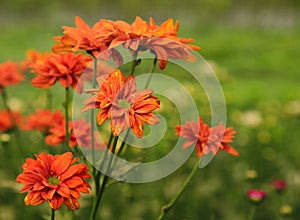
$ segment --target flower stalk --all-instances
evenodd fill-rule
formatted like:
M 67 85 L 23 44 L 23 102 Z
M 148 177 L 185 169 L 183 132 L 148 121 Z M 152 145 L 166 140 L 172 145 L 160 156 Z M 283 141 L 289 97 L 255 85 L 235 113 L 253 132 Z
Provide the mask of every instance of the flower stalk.
M 66 137 L 65 144 L 67 150 L 69 147 L 69 108 L 68 110 L 69 102 L 69 87 L 66 87 L 65 90 L 65 119 L 66 117 L 65 122 Z
M 51 220 L 55 220 L 55 210 L 51 208 Z
M 187 178 L 184 183 L 176 194 L 170 202 L 165 205 L 161 208 L 161 212 L 157 220 L 163 220 L 168 212 L 169 212 L 177 201 L 181 196 L 191 181 L 196 172 L 199 168 L 198 167 L 198 163 L 196 163 L 196 165 L 191 172 Z
M 94 201 L 92 210 L 90 218 L 90 220 L 95 220 L 96 218 L 97 211 L 98 209 L 103 195 L 107 181 L 109 177 L 106 175 L 104 175 L 102 180 L 100 188 L 98 194 L 97 193 L 96 198 Z M 107 167 L 106 174 L 110 172 L 111 167 L 113 159 L 113 155 L 115 151 L 118 141 L 118 136 L 116 136 L 115 138 L 114 136 L 114 141 L 112 147 L 111 154 L 109 158 L 109 161 Z
M 95 140 L 94 133 L 95 129 L 94 116 L 94 109 L 95 108 L 91 109 L 91 113 L 90 117 L 91 121 L 91 143 L 92 159 L 93 171 L 93 175 L 95 175 L 95 171 L 96 172 L 94 167 L 95 161 Z M 96 83 L 97 67 L 97 59 L 95 56 L 93 59 L 94 65 L 93 72 L 93 76 L 92 87 L 94 89 L 96 87 Z

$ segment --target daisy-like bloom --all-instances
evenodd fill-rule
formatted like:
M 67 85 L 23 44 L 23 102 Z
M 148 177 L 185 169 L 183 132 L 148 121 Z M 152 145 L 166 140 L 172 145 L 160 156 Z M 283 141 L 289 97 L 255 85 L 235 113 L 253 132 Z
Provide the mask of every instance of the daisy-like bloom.
M 0 111 L 0 133 L 8 131 L 14 128 L 14 126 L 18 126 L 17 127 L 21 126 L 23 120 L 19 113 L 15 111 L 11 112 L 11 113 L 7 110 L 5 109 Z
M 26 205 L 31 205 L 35 206 L 47 201 L 52 209 L 56 210 L 60 208 L 63 203 L 71 210 L 77 210 L 80 206 L 78 201 L 82 195 L 79 193 L 89 193 L 90 185 L 85 179 L 87 179 L 91 177 L 85 164 L 74 164 L 79 158 L 73 158 L 72 152 L 68 152 L 61 155 L 54 156 L 50 154 L 43 153 L 36 155 L 35 154 L 36 160 L 28 157 L 22 167 L 23 171 L 16 179 L 17 182 L 25 185 L 20 192 L 23 193 L 28 192 L 24 200 Z
M 276 191 L 280 193 L 281 192 L 286 188 L 286 181 L 284 180 L 278 179 L 276 179 L 272 181 L 272 183 L 273 187 L 277 190 Z
M 66 134 L 65 119 L 62 120 L 53 124 L 53 125 L 49 130 L 49 134 L 45 137 L 45 141 L 47 145 L 52 146 L 57 146 L 64 143 L 66 139 Z M 70 135 L 69 138 L 69 147 L 74 147 L 78 144 L 74 135 Z M 73 126 L 72 122 L 70 121 L 68 125 L 69 133 L 69 134 L 72 132 Z
M 64 120 L 64 116 L 62 112 L 58 110 L 54 112 L 48 109 L 45 110 L 37 109 L 35 112 L 30 115 L 29 116 L 22 127 L 22 129 L 27 130 L 37 130 L 45 133 L 49 131 L 51 127 L 53 127 L 54 122 L 56 123 L 60 123 Z
M 205 124 L 201 118 L 199 118 L 198 123 L 193 121 L 186 122 L 185 125 L 179 125 L 175 127 L 176 135 L 187 139 L 183 146 L 183 150 L 195 144 L 196 148 L 197 156 L 200 157 L 204 154 L 211 152 L 215 155 L 221 150 L 227 151 L 229 153 L 235 156 L 238 156 L 238 152 L 228 144 L 232 142 L 235 132 L 232 127 L 227 128 L 221 123 L 215 127 L 211 128 L 206 124 Z
M 2 92 L 3 88 L 7 87 L 8 86 L 16 85 L 23 81 L 24 80 L 24 76 L 22 74 L 20 70 L 20 67 L 18 63 L 11 61 L 7 61 L 5 62 L 0 64 L 0 92 Z
M 151 112 L 160 107 L 160 102 L 156 97 L 152 95 L 153 91 L 149 89 L 136 90 L 136 85 L 135 78 L 131 76 L 127 79 L 120 70 L 116 70 L 105 79 L 98 79 L 98 81 L 100 88 L 96 95 L 89 97 L 84 103 L 86 106 L 82 109 L 85 111 L 94 108 L 100 108 L 97 117 L 98 124 L 102 124 L 107 118 L 111 118 L 111 125 L 113 134 L 117 136 L 127 128 L 131 128 L 134 133 L 139 137 L 142 137 L 143 133 L 143 123 L 151 124 L 155 124 L 159 122 L 159 119 Z
M 248 191 L 248 197 L 252 203 L 253 202 L 255 204 L 260 204 L 265 199 L 266 195 L 265 191 L 261 190 L 251 189 L 249 190 Z
M 80 76 L 92 59 L 86 55 L 70 53 L 64 54 L 51 54 L 42 60 L 38 60 L 31 65 L 32 70 L 38 74 L 32 81 L 32 85 L 41 88 L 49 88 L 54 85 L 58 80 L 62 86 L 66 88 L 70 86 L 78 92 L 81 93 L 83 89 L 82 81 L 79 81 Z

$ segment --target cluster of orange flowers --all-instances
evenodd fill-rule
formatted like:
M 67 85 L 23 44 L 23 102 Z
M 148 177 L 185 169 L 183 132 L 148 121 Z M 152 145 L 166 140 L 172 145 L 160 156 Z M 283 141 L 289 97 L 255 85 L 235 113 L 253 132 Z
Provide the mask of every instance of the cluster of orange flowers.
M 193 39 L 179 38 L 177 34 L 179 26 L 179 22 L 174 23 L 173 19 L 169 19 L 160 25 L 157 25 L 151 17 L 149 23 L 137 16 L 135 20 L 131 25 L 123 21 L 114 21 L 102 19 L 95 23 L 91 29 L 80 17 L 76 17 L 75 20 L 76 27 L 63 26 L 64 34 L 63 36 L 53 37 L 58 42 L 52 48 L 55 53 L 59 53 L 74 52 L 80 50 L 86 51 L 96 57 L 100 55 L 101 58 L 106 59 L 112 57 L 119 66 L 123 63 L 122 58 L 118 52 L 114 48 L 119 45 L 123 45 L 124 48 L 128 48 L 133 55 L 138 56 L 139 53 L 148 50 L 156 55 L 155 56 L 159 61 L 159 65 L 161 69 L 164 69 L 169 58 L 186 60 L 190 61 L 195 59 L 190 53 L 189 50 L 199 50 L 200 48 L 196 46 L 187 44 L 193 41 Z
M 118 136 L 127 129 L 131 129 L 134 134 L 139 138 L 143 137 L 144 124 L 159 124 L 159 118 L 152 112 L 160 107 L 160 101 L 151 89 L 146 89 L 137 90 L 136 79 L 131 73 L 128 78 L 120 70 L 102 65 L 101 60 L 108 60 L 112 58 L 119 67 L 124 61 L 116 46 L 120 46 L 129 50 L 135 60 L 146 50 L 150 51 L 158 61 L 160 69 L 164 69 L 169 59 L 180 59 L 193 62 L 195 59 L 190 50 L 197 50 L 201 48 L 190 44 L 194 39 L 181 38 L 177 36 L 179 23 L 169 19 L 160 25 L 156 24 L 151 17 L 149 23 L 137 17 L 131 25 L 123 21 L 98 20 L 91 28 L 79 17 L 75 17 L 76 27 L 63 26 L 64 36 L 53 37 L 56 43 L 52 48 L 53 53 L 39 53 L 35 51 L 28 51 L 28 59 L 21 64 L 22 69 L 30 67 L 32 72 L 38 74 L 31 82 L 33 86 L 45 89 L 52 87 L 57 81 L 65 88 L 72 88 L 80 93 L 84 91 L 82 76 L 83 71 L 91 72 L 88 64 L 93 60 L 100 59 L 97 64 L 101 63 L 101 71 L 96 72 L 99 87 L 85 92 L 93 94 L 84 103 L 83 112 L 92 109 L 99 109 L 96 119 L 99 125 L 103 124 L 105 120 L 110 120 L 112 135 Z M 29 192 L 24 200 L 26 204 L 37 205 L 47 201 L 55 211 L 64 204 L 72 210 L 78 209 L 80 193 L 88 193 L 91 187 L 86 180 L 91 177 L 85 164 L 74 164 L 79 158 L 72 159 L 73 154 L 69 152 L 54 156 L 50 154 L 43 153 L 36 155 L 36 159 L 27 158 L 23 166 L 23 172 L 15 179 L 24 186 L 21 192 Z M 38 110 L 24 119 L 21 128 L 25 130 L 37 130 L 44 133 L 46 145 L 55 146 L 67 141 L 69 147 L 73 147 L 77 145 L 102 149 L 106 146 L 91 138 L 98 135 L 97 131 L 92 135 L 93 130 L 90 124 L 83 120 L 71 121 L 59 111 L 43 110 Z M 234 137 L 235 131 L 220 124 L 212 129 L 199 118 L 198 122 L 187 122 L 176 127 L 176 134 L 187 139 L 182 148 L 186 148 L 195 144 L 197 153 L 199 157 L 212 151 L 215 155 L 220 150 L 224 150 L 233 155 L 239 155 L 229 144 Z M 19 72 L 19 68 L 14 62 L 7 62 L 0 65 L 0 92 L 7 86 L 14 85 L 24 80 L 24 76 Z M 20 124 L 19 115 L 5 110 L 0 113 L 0 133 L 12 129 L 14 125 Z M 82 51 L 88 54 L 77 53 Z M 89 80 L 93 78 L 89 75 Z

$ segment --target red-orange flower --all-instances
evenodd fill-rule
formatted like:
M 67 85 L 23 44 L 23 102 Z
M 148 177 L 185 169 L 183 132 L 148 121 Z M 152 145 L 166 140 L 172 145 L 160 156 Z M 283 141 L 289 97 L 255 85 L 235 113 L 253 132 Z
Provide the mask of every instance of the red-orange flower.
M 49 133 L 45 138 L 45 142 L 50 146 L 57 146 L 65 142 L 66 138 L 66 134 L 65 119 L 53 124 L 53 126 L 49 129 Z M 69 137 L 69 147 L 73 147 L 77 145 L 77 142 L 75 136 L 71 135 Z M 72 122 L 69 122 L 68 127 L 69 131 L 68 132 L 70 135 L 73 127 L 73 126 Z
M 101 58 L 108 60 L 112 56 L 118 65 L 121 65 L 123 62 L 122 58 L 118 52 L 114 49 L 109 49 L 109 45 L 116 35 L 116 30 L 114 27 L 114 22 L 109 20 L 98 20 L 92 28 L 88 25 L 79 16 L 75 16 L 75 21 L 76 27 L 63 26 L 64 34 L 63 36 L 58 36 L 53 38 L 57 43 L 52 47 L 53 53 L 59 53 L 74 52 L 80 50 L 86 51 L 91 54 L 95 57 L 101 53 Z
M 83 109 L 83 111 L 94 108 L 100 108 L 97 117 L 98 124 L 102 124 L 107 118 L 111 118 L 111 125 L 113 133 L 116 137 L 118 135 L 126 129 L 130 127 L 135 134 L 139 137 L 142 137 L 143 133 L 143 122 L 149 124 L 155 124 L 159 122 L 159 119 L 151 112 L 160 107 L 160 102 L 156 97 L 152 95 L 153 91 L 149 89 L 136 90 L 136 85 L 135 78 L 133 77 L 126 78 L 119 69 L 111 73 L 105 80 L 99 79 L 100 88 L 99 92 L 85 101 L 86 106 Z
M 18 63 L 11 61 L 7 61 L 1 64 L 0 65 L 0 92 L 2 92 L 2 89 L 8 86 L 10 86 L 18 84 L 24 80 L 24 76 L 22 75 L 20 71 L 20 67 Z
M 82 119 L 83 120 L 79 120 L 73 121 L 73 127 L 72 131 L 71 136 L 75 141 L 76 139 L 77 145 L 78 145 L 81 147 L 91 148 L 92 144 L 91 143 L 91 124 Z M 102 144 L 98 141 L 97 136 L 99 135 L 97 131 L 95 131 L 94 134 L 94 147 L 95 149 L 99 149 L 104 148 L 104 144 Z
M 123 43 L 124 47 L 129 49 L 135 56 L 144 51 L 149 49 L 153 53 L 159 61 L 159 65 L 160 69 L 164 69 L 166 66 L 169 58 L 177 59 L 181 59 L 189 61 L 194 61 L 195 57 L 191 54 L 189 50 L 199 50 L 200 48 L 196 46 L 186 44 L 193 41 L 193 39 L 179 38 L 177 37 L 177 33 L 179 25 L 178 20 L 175 25 L 173 19 L 169 19 L 163 23 L 158 27 L 152 18 L 150 18 L 150 24 L 142 20 L 138 15 L 134 22 L 130 25 L 124 25 L 118 26 L 119 34 L 112 42 L 110 47 Z
M 26 58 L 23 62 L 22 60 L 21 66 L 24 71 L 28 68 L 34 63 L 39 60 L 42 60 L 46 58 L 49 54 L 50 53 L 44 52 L 44 53 L 39 51 L 33 50 L 30 50 L 26 51 Z
M 199 118 L 198 123 L 193 121 L 186 122 L 186 125 L 179 125 L 175 127 L 176 131 L 176 135 L 187 139 L 183 146 L 183 150 L 189 147 L 194 144 L 196 144 L 196 149 L 198 157 L 200 157 L 204 154 L 208 154 L 209 152 L 213 152 L 213 154 L 218 154 L 219 150 L 223 150 L 235 156 L 238 156 L 238 152 L 228 144 L 232 142 L 235 132 L 232 127 L 227 128 L 221 123 L 215 127 L 211 128 L 206 124 L 205 124 L 201 118 Z
M 33 71 L 39 73 L 32 81 L 32 85 L 41 88 L 48 88 L 54 85 L 58 80 L 62 86 L 66 88 L 70 86 L 77 90 L 78 92 L 82 92 L 83 87 L 82 83 L 79 79 L 82 73 L 88 64 L 92 59 L 86 55 L 69 53 L 64 54 L 51 54 L 42 60 L 38 60 L 31 65 Z
M 90 185 L 85 179 L 87 179 L 91 177 L 85 164 L 73 164 L 79 159 L 77 158 L 72 159 L 73 155 L 70 151 L 61 155 L 54 156 L 50 154 L 42 153 L 34 156 L 38 159 L 27 158 L 22 167 L 23 171 L 16 179 L 17 182 L 25 185 L 20 192 L 23 193 L 28 192 L 24 200 L 26 205 L 38 205 L 44 202 L 48 201 L 51 208 L 55 210 L 59 209 L 63 203 L 68 206 L 71 210 L 75 210 L 79 208 L 79 200 L 81 196 L 80 193 L 89 193 Z
M 22 127 L 22 129 L 27 130 L 37 130 L 43 132 L 48 132 L 51 127 L 53 127 L 54 123 L 60 123 L 64 120 L 64 116 L 61 111 L 58 110 L 54 112 L 48 109 L 45 110 L 37 109 L 35 112 L 30 115 L 29 116 Z
M 14 126 L 21 126 L 23 120 L 19 113 L 14 111 L 12 112 L 7 111 L 9 110 L 3 110 L 1 111 L 0 112 L 0 133 L 8 131 L 14 128 Z

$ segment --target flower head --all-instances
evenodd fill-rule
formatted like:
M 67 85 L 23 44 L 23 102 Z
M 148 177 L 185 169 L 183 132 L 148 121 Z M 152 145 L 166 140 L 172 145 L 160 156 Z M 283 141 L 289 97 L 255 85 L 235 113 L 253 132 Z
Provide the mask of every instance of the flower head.
M 91 124 L 82 119 L 83 120 L 77 120 L 72 123 L 73 124 L 72 129 L 73 127 L 71 134 L 71 138 L 76 140 L 76 145 L 78 145 L 81 147 L 91 148 L 92 144 L 91 143 Z M 98 133 L 95 130 L 94 137 L 94 148 L 97 149 L 102 149 L 104 148 L 104 144 L 100 143 L 97 138 Z
M 82 92 L 83 87 L 82 83 L 79 79 L 82 73 L 88 64 L 92 60 L 88 56 L 80 54 L 67 53 L 62 55 L 58 54 L 51 54 L 44 59 L 43 60 L 39 60 L 31 65 L 33 72 L 37 72 L 38 74 L 32 81 L 32 85 L 41 88 L 48 88 L 54 85 L 58 80 L 62 86 L 66 88 L 70 86 L 77 90 L 78 92 Z
M 155 124 L 159 122 L 159 119 L 151 112 L 160 107 L 160 102 L 156 97 L 152 95 L 153 91 L 149 89 L 136 90 L 136 83 L 134 77 L 129 77 L 127 80 L 120 70 L 116 70 L 105 79 L 99 79 L 100 89 L 97 94 L 91 97 L 84 102 L 85 106 L 82 111 L 94 108 L 100 108 L 97 117 L 98 124 L 102 124 L 106 119 L 110 118 L 112 130 L 114 135 L 117 136 L 127 128 L 131 128 L 134 133 L 139 137 L 142 137 L 143 133 L 143 123 L 151 124 Z
M 75 23 L 76 27 L 63 26 L 64 34 L 63 36 L 58 36 L 53 38 L 57 43 L 52 47 L 53 53 L 59 53 L 74 52 L 80 50 L 86 51 L 91 54 L 95 57 L 101 54 L 101 58 L 108 59 L 112 56 L 117 64 L 121 65 L 123 61 L 121 57 L 117 51 L 113 49 L 109 49 L 109 45 L 116 35 L 118 30 L 115 30 L 113 21 L 107 20 L 102 19 L 95 23 L 94 27 L 91 27 L 85 23 L 83 19 L 76 15 L 75 19 Z
M 49 54 L 50 53 L 44 52 L 44 53 L 34 50 L 30 50 L 26 51 L 26 58 L 21 64 L 23 70 L 24 68 L 24 70 L 30 67 L 30 65 L 31 65 L 39 60 L 42 60 L 46 58 Z
M 248 190 L 248 197 L 250 200 L 252 202 L 256 204 L 260 204 L 265 199 L 266 195 L 265 191 L 261 190 L 251 189 L 252 190 Z
M 190 50 L 199 50 L 200 48 L 196 46 L 186 44 L 193 41 L 193 39 L 178 38 L 177 33 L 179 25 L 178 21 L 174 24 L 173 19 L 169 19 L 161 24 L 160 26 L 156 25 L 156 24 L 152 18 L 150 18 L 150 23 L 148 23 L 137 16 L 134 22 L 130 25 L 123 25 L 118 28 L 120 34 L 111 42 L 111 47 L 123 43 L 124 48 L 128 48 L 135 56 L 142 52 L 149 49 L 151 53 L 155 54 L 155 56 L 159 61 L 159 65 L 160 69 L 164 69 L 166 66 L 169 58 L 177 59 L 181 59 L 189 61 L 194 61 L 195 57 L 191 55 Z
M 278 192 L 282 192 L 286 187 L 286 181 L 284 180 L 278 179 L 276 179 L 272 181 L 273 188 L 274 187 L 277 191 Z
M 72 152 L 68 152 L 61 155 L 54 156 L 50 154 L 42 153 L 34 156 L 38 159 L 27 158 L 22 167 L 23 171 L 16 179 L 17 182 L 25 185 L 20 192 L 23 193 L 28 192 L 24 200 L 26 205 L 38 205 L 44 202 L 48 201 L 51 208 L 55 210 L 59 209 L 63 203 L 68 206 L 71 210 L 75 210 L 79 208 L 79 200 L 81 196 L 80 193 L 88 193 L 91 187 L 85 179 L 92 177 L 88 174 L 88 170 L 85 164 L 73 164 L 79 159 L 77 158 L 72 159 Z
M 23 81 L 24 80 L 24 76 L 21 73 L 20 68 L 18 63 L 11 61 L 7 61 L 5 62 L 0 64 L 0 92 L 2 92 L 2 89 L 8 86 L 16 85 Z
M 45 133 L 49 131 L 52 126 L 53 128 L 54 123 L 60 123 L 64 120 L 64 116 L 61 111 L 58 110 L 54 112 L 48 109 L 45 110 L 37 109 L 35 112 L 30 115 L 29 116 L 22 127 L 25 130 L 37 130 Z
M 13 112 L 9 112 L 9 111 L 5 109 L 0 111 L 0 133 L 8 131 L 12 129 L 16 126 L 18 127 L 21 126 L 23 119 L 18 112 L 14 111 Z
M 227 128 L 221 123 L 215 127 L 211 128 L 206 124 L 205 124 L 201 118 L 199 118 L 198 123 L 193 121 L 189 121 L 184 125 L 179 125 L 175 127 L 176 135 L 187 139 L 183 146 L 183 150 L 189 147 L 194 144 L 196 144 L 196 149 L 198 157 L 201 157 L 203 153 L 207 154 L 212 151 L 215 155 L 220 151 L 218 150 L 223 150 L 235 156 L 238 156 L 238 152 L 231 147 L 228 143 L 232 142 L 235 132 L 232 127 Z
M 48 134 L 45 138 L 45 141 L 47 145 L 52 146 L 57 146 L 65 142 L 66 138 L 66 136 L 65 117 L 64 119 L 53 124 L 51 128 L 49 129 Z M 74 147 L 77 145 L 77 141 L 74 135 L 70 135 L 69 138 L 69 147 Z M 68 128 L 69 129 L 68 133 L 70 134 L 73 128 L 73 126 L 72 122 L 69 121 Z

